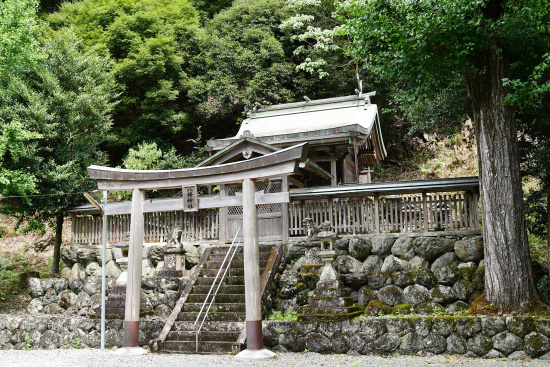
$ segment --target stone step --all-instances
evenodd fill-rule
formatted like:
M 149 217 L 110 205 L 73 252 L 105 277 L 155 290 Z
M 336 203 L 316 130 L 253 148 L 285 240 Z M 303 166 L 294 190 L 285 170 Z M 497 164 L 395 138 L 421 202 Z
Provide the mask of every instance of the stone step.
M 245 297 L 244 293 L 240 294 L 222 294 L 216 294 L 216 303 L 245 303 Z M 187 302 L 192 303 L 203 303 L 206 297 L 206 294 L 190 294 L 188 297 Z
M 228 322 L 244 322 L 246 314 L 243 312 L 214 312 L 216 313 L 209 312 L 206 317 L 206 321 L 210 321 L 215 322 L 219 321 Z M 180 312 L 177 317 L 177 321 L 192 321 L 193 323 L 197 320 L 198 312 Z M 202 322 L 205 314 L 203 313 L 200 318 L 198 322 Z
M 352 306 L 350 307 L 317 307 L 319 308 L 302 307 L 301 311 L 303 315 L 340 315 L 349 314 L 355 312 L 360 312 L 363 310 L 357 306 Z
M 336 298 L 312 298 L 308 300 L 308 304 L 310 308 L 329 307 L 348 307 L 353 306 L 353 300 L 349 297 L 340 297 Z
M 212 254 L 223 254 L 227 253 L 228 249 L 229 249 L 230 245 L 219 245 L 221 246 L 216 246 L 212 247 L 211 255 Z M 259 245 L 259 251 L 261 252 L 265 252 L 270 253 L 274 246 L 275 245 Z M 238 252 L 242 253 L 243 249 L 243 245 L 239 245 L 238 248 Z
M 240 334 L 240 331 L 207 331 L 201 330 L 199 337 L 199 341 L 214 341 L 235 342 L 238 338 Z M 168 333 L 166 341 L 196 341 L 196 331 L 180 331 L 174 332 L 172 331 Z
M 213 303 L 210 312 L 244 312 L 246 311 L 244 303 Z M 203 303 L 187 303 L 183 305 L 181 312 L 199 312 L 203 306 Z M 208 303 L 205 307 L 205 310 L 208 306 Z
M 223 262 L 226 256 L 226 254 L 220 253 L 218 254 L 211 254 L 209 258 L 209 261 L 216 261 Z M 262 260 L 266 260 L 270 257 L 270 252 L 260 252 L 259 255 L 259 259 Z M 236 253 L 234 257 L 233 258 L 233 262 L 238 261 L 242 261 L 244 255 L 241 253 Z M 229 258 L 225 261 L 229 261 Z
M 348 297 L 350 292 L 346 289 L 331 288 L 333 289 L 317 289 L 312 291 L 311 298 L 329 298 L 344 297 Z
M 233 321 L 227 322 L 217 322 L 207 321 L 203 324 L 202 331 L 242 331 L 244 328 L 244 322 Z M 171 330 L 172 331 L 194 331 L 195 329 L 194 321 L 180 321 L 176 320 Z
M 244 268 L 237 268 L 231 267 L 227 274 L 226 273 L 226 277 L 233 276 L 244 277 Z M 200 273 L 199 278 L 204 277 L 216 277 L 217 273 L 218 273 L 218 269 L 202 269 Z
M 207 261 L 205 264 L 205 268 L 208 269 L 218 269 L 222 266 L 222 261 Z M 244 261 L 242 260 L 233 260 L 232 264 L 231 262 L 231 267 L 234 268 L 244 268 Z M 259 263 L 260 269 L 262 272 L 267 263 L 267 260 L 260 260 Z
M 229 276 L 226 274 L 222 284 L 233 285 L 244 285 L 244 276 Z M 211 286 L 215 278 L 216 277 L 198 277 L 195 283 L 195 285 L 206 285 Z M 217 285 L 219 282 L 219 280 L 223 274 L 223 272 L 218 279 Z
M 331 321 L 341 321 L 351 319 L 359 316 L 363 314 L 362 310 L 354 312 L 347 314 L 325 314 L 307 315 L 301 314 L 303 315 L 298 315 L 298 322 L 309 322 L 316 321 L 314 322 L 326 321 L 330 322 Z
M 222 284 L 217 291 L 217 295 L 224 294 L 244 294 L 245 290 L 245 285 L 224 285 Z M 191 294 L 208 294 L 211 288 L 211 285 L 194 285 L 191 291 Z M 215 287 L 214 291 L 217 289 Z
M 162 353 L 192 353 L 213 354 L 230 353 L 235 354 L 240 351 L 240 346 L 234 342 L 207 342 L 199 343 L 198 350 L 195 341 L 167 341 L 163 344 Z

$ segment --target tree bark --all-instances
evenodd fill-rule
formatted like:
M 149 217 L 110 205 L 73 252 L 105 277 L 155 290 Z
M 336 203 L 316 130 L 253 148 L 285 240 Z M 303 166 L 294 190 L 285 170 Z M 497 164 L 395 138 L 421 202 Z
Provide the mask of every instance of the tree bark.
M 64 218 L 63 213 L 56 213 L 56 227 L 54 244 L 54 248 L 52 268 L 52 272 L 53 276 L 59 276 L 60 253 L 60 249 L 62 241 L 62 234 Z
M 466 82 L 473 106 L 474 114 L 474 122 L 478 149 L 479 171 L 483 217 L 484 251 L 486 263 L 485 276 L 486 298 L 501 312 L 517 311 L 522 312 L 529 310 L 539 302 L 535 287 L 526 231 L 522 186 L 520 175 L 517 135 L 514 110 L 503 102 L 509 90 L 502 83 L 503 78 L 509 77 L 509 63 L 505 54 L 496 47 L 474 55 L 470 61 L 479 71 L 466 74 Z

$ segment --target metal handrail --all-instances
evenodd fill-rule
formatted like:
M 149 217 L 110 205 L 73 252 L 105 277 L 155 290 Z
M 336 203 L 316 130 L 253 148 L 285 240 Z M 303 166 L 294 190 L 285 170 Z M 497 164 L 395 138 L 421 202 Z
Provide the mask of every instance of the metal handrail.
M 243 223 L 241 223 L 227 252 L 210 289 L 205 299 L 194 324 L 196 331 L 196 352 L 198 352 L 198 344 L 200 332 L 216 296 L 219 289 L 222 284 L 227 272 L 230 268 L 231 263 L 238 249 L 238 245 L 241 241 L 235 244 L 238 235 L 242 229 Z M 212 291 L 216 285 L 218 279 L 230 254 L 231 254 L 227 267 L 226 267 L 224 272 L 214 293 Z M 213 294 L 201 323 L 197 328 L 197 324 L 199 320 L 211 294 Z M 230 253 L 233 249 L 233 254 Z

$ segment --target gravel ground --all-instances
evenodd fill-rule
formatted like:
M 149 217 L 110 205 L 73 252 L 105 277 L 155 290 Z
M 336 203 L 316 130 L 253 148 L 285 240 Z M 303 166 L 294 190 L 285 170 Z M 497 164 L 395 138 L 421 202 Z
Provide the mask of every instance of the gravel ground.
M 499 366 L 550 366 L 550 361 L 516 361 L 475 359 L 450 356 L 419 357 L 413 356 L 396 356 L 388 357 L 337 355 L 323 355 L 315 353 L 287 353 L 279 354 L 278 358 L 274 360 L 258 362 L 236 360 L 230 355 L 167 355 L 149 354 L 141 356 L 124 357 L 115 355 L 111 350 L 105 351 L 90 349 L 82 350 L 32 350 L 28 351 L 16 350 L 0 351 L 0 367 L 23 367 L 27 366 L 31 367 L 114 367 L 119 366 L 148 367 L 182 366 L 199 367 L 216 366 L 221 367 L 242 366 L 246 367 L 265 366 L 294 366 L 298 367 L 317 366 L 339 366 L 348 367 L 371 366 L 459 366 L 476 367 Z

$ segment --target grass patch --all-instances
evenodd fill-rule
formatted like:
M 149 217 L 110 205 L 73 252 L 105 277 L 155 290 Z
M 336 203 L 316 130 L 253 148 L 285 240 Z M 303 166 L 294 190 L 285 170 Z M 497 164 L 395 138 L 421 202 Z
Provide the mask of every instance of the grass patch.
M 268 320 L 275 321 L 297 321 L 298 316 L 297 312 L 291 309 L 288 309 L 284 315 L 279 311 L 274 311 L 268 318 Z

